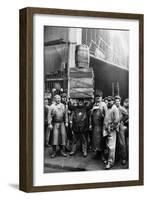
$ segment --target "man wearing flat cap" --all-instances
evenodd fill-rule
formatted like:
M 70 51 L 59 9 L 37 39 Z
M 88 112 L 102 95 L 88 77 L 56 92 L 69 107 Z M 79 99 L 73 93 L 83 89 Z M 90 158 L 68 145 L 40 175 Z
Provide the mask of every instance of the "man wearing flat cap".
M 51 107 L 47 104 L 49 104 L 48 98 L 46 95 L 44 98 L 44 132 L 45 136 L 44 134 L 45 138 L 44 136 L 45 142 L 45 146 L 48 147 L 49 147 L 50 132 L 50 130 L 48 126 L 49 109 Z
M 106 162 L 105 169 L 109 169 L 113 166 L 115 162 L 115 158 L 116 142 L 116 134 L 118 129 L 119 119 L 119 111 L 115 104 L 113 104 L 113 97 L 109 96 L 107 98 L 108 103 L 107 105 L 107 109 L 104 120 L 103 133 L 104 138 L 105 136 L 106 142 L 106 146 L 108 155 L 107 156 Z
M 127 128 L 124 123 L 125 123 L 125 122 L 128 117 L 128 113 L 126 109 L 124 108 L 126 107 L 121 106 L 121 97 L 117 95 L 116 97 L 115 95 L 115 103 L 119 111 L 119 130 L 117 136 L 118 147 L 119 153 L 119 157 L 120 155 L 122 165 L 125 165 L 126 164 L 127 156 L 126 140 L 125 136 L 125 132 Z
M 71 156 L 75 154 L 77 150 L 77 145 L 78 141 L 80 141 L 82 145 L 82 152 L 84 157 L 87 157 L 87 138 L 86 136 L 88 128 L 88 121 L 87 110 L 84 103 L 84 98 L 83 100 L 82 98 L 78 100 L 77 105 L 73 111 L 72 112 L 70 119 L 70 126 L 72 127 L 73 135 L 72 149 L 70 153 Z
M 92 109 L 91 108 L 90 120 L 90 124 L 89 129 L 92 129 L 92 148 L 94 152 L 95 152 L 97 156 L 102 156 L 102 154 L 104 149 L 103 138 L 103 132 L 102 134 L 103 128 L 103 123 L 107 108 L 105 103 L 102 100 L 102 91 L 99 90 L 95 95 L 95 102 Z
M 65 126 L 66 128 L 68 125 L 68 120 L 67 111 L 64 105 L 64 104 L 61 103 L 61 99 L 60 95 L 55 95 L 54 100 L 56 101 L 50 106 L 49 113 L 49 122 L 48 120 L 49 127 L 52 131 L 53 128 L 53 139 L 52 143 L 53 147 L 53 151 L 51 156 L 53 159 L 56 155 L 56 146 L 59 145 L 61 146 L 61 155 L 65 157 L 67 156 L 66 151 L 65 153 L 66 140 L 67 138 Z
M 61 96 L 61 103 L 63 103 L 65 107 L 68 117 L 68 121 L 69 123 L 69 119 L 71 112 L 69 108 L 70 107 L 69 104 L 67 97 L 67 95 L 64 91 Z M 66 129 L 67 139 L 67 143 L 66 148 L 68 152 L 70 149 L 70 145 L 72 138 L 72 134 L 70 126 L 67 126 Z

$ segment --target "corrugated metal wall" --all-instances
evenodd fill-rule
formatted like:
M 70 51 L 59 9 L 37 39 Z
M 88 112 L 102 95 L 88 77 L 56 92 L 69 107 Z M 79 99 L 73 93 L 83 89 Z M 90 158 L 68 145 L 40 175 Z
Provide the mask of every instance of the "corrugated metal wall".
M 95 79 L 95 89 L 99 89 L 103 91 L 103 96 L 105 97 L 111 95 L 112 95 L 112 83 L 116 84 L 114 85 L 116 86 L 118 81 L 119 85 L 119 90 L 122 101 L 126 98 L 128 98 L 129 90 L 129 74 L 128 70 L 117 67 L 113 65 L 107 63 L 98 59 L 91 57 L 90 58 L 90 67 L 92 67 L 94 71 Z M 115 93 L 114 95 L 116 95 Z

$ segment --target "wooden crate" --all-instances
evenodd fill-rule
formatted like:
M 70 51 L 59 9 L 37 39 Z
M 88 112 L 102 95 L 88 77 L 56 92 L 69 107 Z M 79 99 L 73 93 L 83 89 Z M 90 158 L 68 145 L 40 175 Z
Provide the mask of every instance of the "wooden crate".
M 72 78 L 93 78 L 94 77 L 93 73 L 93 69 L 91 68 L 70 68 L 69 71 L 70 69 L 69 73 L 69 77 Z
M 93 79 L 91 78 L 70 78 L 70 88 L 93 88 Z
M 93 94 L 94 92 L 93 88 L 73 88 L 71 89 L 70 90 L 70 98 L 93 98 Z
M 92 68 L 87 68 L 89 69 L 83 68 L 70 68 L 69 75 L 69 94 L 71 98 L 93 98 L 94 88 L 94 77 Z

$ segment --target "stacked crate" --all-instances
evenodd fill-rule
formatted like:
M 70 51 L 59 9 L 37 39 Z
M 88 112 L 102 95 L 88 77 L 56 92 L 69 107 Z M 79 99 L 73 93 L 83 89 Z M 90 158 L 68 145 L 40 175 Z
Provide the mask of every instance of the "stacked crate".
M 93 69 L 91 68 L 69 68 L 69 94 L 70 98 L 76 99 L 79 98 L 93 98 L 94 90 L 94 78 Z

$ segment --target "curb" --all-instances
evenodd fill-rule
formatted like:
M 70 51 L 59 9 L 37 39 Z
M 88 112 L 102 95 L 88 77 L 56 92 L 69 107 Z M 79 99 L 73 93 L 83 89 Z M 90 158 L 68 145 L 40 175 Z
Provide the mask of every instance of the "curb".
M 80 167 L 63 166 L 61 166 L 57 164 L 46 163 L 45 162 L 44 167 L 47 167 L 57 169 L 63 169 L 67 171 L 86 171 L 86 169 L 82 167 L 78 166 Z

